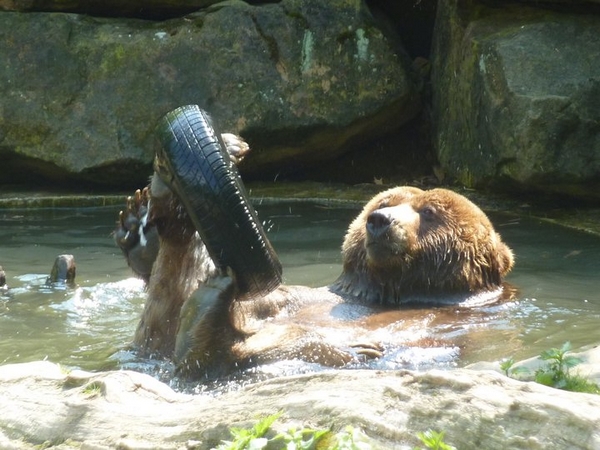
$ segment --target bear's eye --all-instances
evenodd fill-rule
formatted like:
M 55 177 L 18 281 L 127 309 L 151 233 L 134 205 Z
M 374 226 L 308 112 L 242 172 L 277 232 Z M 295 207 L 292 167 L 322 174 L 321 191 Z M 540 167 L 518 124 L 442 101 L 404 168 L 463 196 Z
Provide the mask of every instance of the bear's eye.
M 386 200 L 381 201 L 379 205 L 378 209 L 385 208 L 389 206 L 389 199 L 384 199 Z
M 428 220 L 432 220 L 434 219 L 436 215 L 436 211 L 434 207 L 428 205 L 423 207 L 422 207 L 419 212 L 423 219 Z

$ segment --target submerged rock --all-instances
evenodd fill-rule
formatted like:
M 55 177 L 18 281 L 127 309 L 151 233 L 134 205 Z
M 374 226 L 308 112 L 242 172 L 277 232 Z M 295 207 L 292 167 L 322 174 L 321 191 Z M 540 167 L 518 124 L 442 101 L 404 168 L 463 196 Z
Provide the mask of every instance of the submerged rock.
M 70 254 L 61 254 L 56 257 L 49 276 L 47 280 L 47 284 L 58 283 L 67 283 L 71 284 L 74 283 L 76 274 L 76 265 L 74 256 Z
M 272 379 L 217 396 L 180 394 L 148 375 L 129 371 L 104 372 L 94 374 L 77 371 L 67 374 L 49 361 L 0 366 L 0 444 L 1 448 L 30 449 L 51 444 L 59 448 L 75 447 L 101 449 L 120 448 L 209 449 L 230 438 L 229 427 L 251 427 L 260 417 L 283 411 L 283 416 L 272 426 L 276 432 L 306 426 L 339 430 L 349 425 L 362 429 L 376 448 L 411 449 L 418 444 L 416 433 L 432 429 L 445 432 L 445 441 L 463 450 L 485 448 L 490 450 L 512 448 L 594 449 L 600 447 L 600 396 L 565 392 L 533 383 L 520 382 L 491 371 L 458 370 L 417 372 L 409 371 L 337 371 Z

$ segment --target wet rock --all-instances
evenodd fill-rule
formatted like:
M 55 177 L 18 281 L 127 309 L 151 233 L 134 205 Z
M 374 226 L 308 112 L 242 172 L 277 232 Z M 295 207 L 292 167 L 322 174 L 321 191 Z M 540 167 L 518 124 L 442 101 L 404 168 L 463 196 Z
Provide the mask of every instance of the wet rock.
M 435 143 L 439 160 L 447 174 L 469 187 L 489 185 L 540 190 L 585 197 L 599 197 L 598 178 L 600 171 L 600 141 L 596 138 L 600 132 L 600 110 L 597 100 L 600 90 L 600 16 L 558 12 L 512 5 L 494 8 L 451 1 L 440 3 L 435 30 L 432 80 L 434 100 Z
M 241 167 L 242 173 L 279 173 L 332 158 L 367 139 L 399 127 L 419 111 L 419 96 L 408 68 L 410 63 L 401 49 L 385 38 L 361 0 L 317 1 L 285 0 L 256 7 L 240 1 L 224 2 L 183 18 L 159 22 L 128 19 L 99 19 L 80 15 L 7 12 L 0 14 L 0 59 L 7 62 L 0 70 L 0 118 L 0 151 L 6 166 L 0 175 L 0 181 L 22 182 L 22 173 L 36 174 L 50 181 L 83 181 L 111 185 L 139 186 L 145 184 L 150 173 L 155 141 L 154 126 L 165 113 L 183 104 L 197 104 L 211 113 L 222 131 L 239 133 L 248 140 L 254 152 Z
M 377 448 L 411 449 L 418 444 L 415 433 L 431 429 L 445 431 L 445 441 L 461 449 L 551 448 L 556 449 L 592 449 L 600 446 L 600 396 L 565 392 L 533 383 L 520 382 L 491 371 L 456 370 L 419 372 L 405 371 L 337 371 L 272 379 L 217 396 L 180 394 L 147 375 L 129 371 L 106 372 L 94 374 L 76 371 L 68 374 L 49 361 L 0 366 L 0 445 L 4 448 L 29 449 L 54 443 L 59 449 L 71 446 L 86 448 L 212 448 L 230 437 L 228 430 L 231 426 L 250 427 L 259 417 L 283 411 L 283 415 L 274 425 L 275 432 L 305 426 L 338 430 L 349 425 L 362 429 Z
M 133 17 L 137 18 L 162 20 L 187 14 L 223 1 L 221 0 L 0 0 L 0 11 L 39 12 L 64 12 L 109 17 Z M 278 0 L 249 0 L 245 3 L 253 4 L 277 3 Z
M 49 276 L 46 283 L 74 283 L 76 274 L 76 265 L 74 256 L 69 254 L 61 254 L 56 257 Z
M 520 0 L 521 3 L 527 3 L 532 4 L 538 7 L 542 7 L 555 9 L 569 11 L 577 10 L 583 12 L 587 11 L 592 12 L 589 10 L 600 3 L 600 0 L 546 0 L 542 3 L 536 0 Z M 510 3 L 510 0 L 505 2 L 506 3 Z
M 115 17 L 139 17 L 143 18 L 158 17 L 164 18 L 189 13 L 219 2 L 219 0 L 67 0 L 0 0 L 0 10 L 8 11 L 66 12 Z

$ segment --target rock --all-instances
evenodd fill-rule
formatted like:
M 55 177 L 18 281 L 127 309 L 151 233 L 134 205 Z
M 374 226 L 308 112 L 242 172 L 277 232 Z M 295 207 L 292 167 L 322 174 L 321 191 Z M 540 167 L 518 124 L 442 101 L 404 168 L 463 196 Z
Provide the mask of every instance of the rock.
M 600 171 L 600 142 L 597 137 L 600 130 L 600 108 L 596 100 L 600 94 L 600 16 L 563 13 L 512 5 L 494 8 L 451 1 L 439 4 L 434 40 L 432 81 L 434 101 L 435 143 L 438 158 L 446 172 L 468 187 L 487 186 L 541 190 L 576 196 L 600 198 L 598 175 Z
M 210 449 L 229 437 L 229 427 L 250 427 L 261 417 L 283 411 L 282 417 L 275 422 L 274 430 L 279 431 L 306 426 L 339 430 L 349 425 L 362 429 L 377 448 L 411 449 L 417 444 L 416 433 L 430 429 L 445 432 L 445 441 L 461 449 L 551 448 L 556 449 L 592 449 L 600 447 L 600 396 L 564 392 L 533 383 L 520 382 L 491 371 L 460 369 L 449 371 L 433 370 L 425 372 L 346 370 L 278 378 L 254 384 L 217 396 L 176 393 L 164 384 L 147 375 L 129 371 L 90 373 L 75 371 L 69 374 L 48 361 L 0 366 L 0 444 L 3 448 L 30 449 L 52 444 L 58 449 L 75 447 L 99 449 L 120 448 L 136 449 L 151 448 L 174 449 L 187 448 Z
M 0 147 L 5 163 L 0 182 L 22 182 L 23 172 L 55 181 L 83 181 L 113 186 L 120 184 L 132 187 L 145 184 L 151 171 L 155 124 L 166 112 L 185 104 L 198 104 L 211 113 L 222 131 L 242 133 L 254 150 L 241 169 L 243 173 L 281 173 L 301 165 L 334 158 L 351 146 L 401 126 L 419 111 L 419 95 L 409 73 L 407 56 L 381 33 L 361 0 L 284 0 L 276 4 L 256 6 L 233 0 L 216 5 L 184 18 L 160 22 L 125 19 L 101 19 L 61 13 L 0 13 L 0 59 L 6 62 L 0 75 Z
M 74 256 L 70 254 L 61 254 L 56 257 L 49 276 L 47 279 L 47 284 L 61 283 L 74 284 L 76 273 L 76 265 Z
M 534 5 L 538 7 L 544 7 L 556 9 L 564 8 L 564 10 L 571 11 L 576 10 L 592 12 L 589 9 L 600 3 L 600 0 L 547 0 L 542 3 L 536 0 L 521 0 L 522 3 L 529 3 Z M 506 3 L 510 3 L 510 0 L 505 2 Z
M 61 12 L 65 12 L 114 17 L 118 16 L 123 17 L 158 18 L 174 17 L 178 15 L 186 14 L 219 2 L 218 0 L 94 0 L 0 0 L 0 10 L 11 11 Z
M 578 352 L 568 352 L 568 355 L 579 359 L 581 362 L 570 369 L 570 373 L 576 374 L 600 386 L 600 344 L 584 351 Z M 519 374 L 518 378 L 522 380 L 530 381 L 534 379 L 535 370 L 546 367 L 549 362 L 537 357 L 532 357 L 514 364 L 512 368 L 525 368 L 526 372 Z M 500 362 L 477 362 L 467 366 L 467 368 L 477 370 L 494 370 L 501 373 Z

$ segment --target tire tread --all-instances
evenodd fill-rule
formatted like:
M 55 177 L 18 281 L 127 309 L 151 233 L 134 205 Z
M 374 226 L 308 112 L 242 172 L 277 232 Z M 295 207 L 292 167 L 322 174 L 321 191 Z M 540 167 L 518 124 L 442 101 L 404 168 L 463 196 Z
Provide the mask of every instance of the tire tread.
M 165 116 L 158 129 L 162 147 L 157 153 L 158 166 L 167 169 L 156 171 L 175 193 L 183 204 L 215 263 L 222 271 L 229 267 L 235 272 L 240 298 L 249 298 L 267 294 L 279 286 L 282 279 L 282 268 L 278 258 L 270 243 L 254 209 L 250 203 L 236 167 L 231 161 L 220 135 L 216 133 L 208 115 L 196 105 L 187 105 L 172 111 Z

